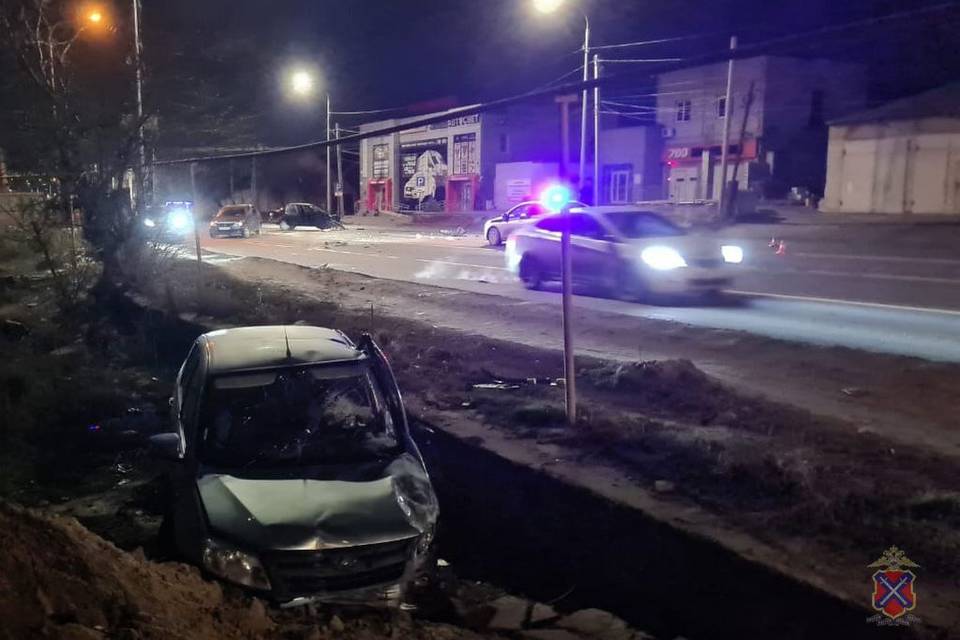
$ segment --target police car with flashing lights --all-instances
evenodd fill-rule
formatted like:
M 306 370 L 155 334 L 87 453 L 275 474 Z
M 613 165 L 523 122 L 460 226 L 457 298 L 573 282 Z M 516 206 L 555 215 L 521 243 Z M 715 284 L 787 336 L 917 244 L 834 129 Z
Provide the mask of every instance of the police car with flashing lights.
M 730 287 L 744 256 L 741 246 L 723 243 L 710 235 L 690 233 L 657 214 L 634 207 L 602 206 L 598 207 L 567 208 L 561 213 L 541 217 L 534 223 L 517 230 L 506 242 L 506 260 L 508 269 L 518 276 L 528 289 L 539 289 L 549 282 L 559 280 L 561 275 L 561 239 L 564 231 L 569 230 L 573 282 L 618 298 L 635 299 L 659 295 L 714 294 Z
M 149 211 L 143 218 L 143 230 L 148 240 L 158 241 L 176 241 L 193 235 L 194 227 L 193 203 L 188 201 L 169 201 L 157 210 Z

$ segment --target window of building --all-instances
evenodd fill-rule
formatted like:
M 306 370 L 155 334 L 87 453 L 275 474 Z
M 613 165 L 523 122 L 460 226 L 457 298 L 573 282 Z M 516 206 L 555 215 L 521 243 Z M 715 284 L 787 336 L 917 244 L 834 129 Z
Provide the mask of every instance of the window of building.
M 721 119 L 725 118 L 727 114 L 727 109 L 726 96 L 720 96 L 717 100 L 717 117 Z
M 509 153 L 509 137 L 507 133 L 500 133 L 499 138 L 499 149 L 501 153 Z
M 814 90 L 811 95 L 810 113 L 809 124 L 812 126 L 819 126 L 824 124 L 824 102 L 825 98 L 824 91 L 820 90 Z
M 682 100 L 676 102 L 677 110 L 676 120 L 679 122 L 686 122 L 691 120 L 691 110 L 692 104 L 690 100 Z

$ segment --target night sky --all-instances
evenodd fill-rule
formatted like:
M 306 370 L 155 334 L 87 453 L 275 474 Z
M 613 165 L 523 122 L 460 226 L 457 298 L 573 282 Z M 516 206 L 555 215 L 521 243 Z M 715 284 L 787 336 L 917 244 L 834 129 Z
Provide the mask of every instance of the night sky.
M 595 45 L 669 37 L 691 37 L 671 44 L 606 52 L 613 57 L 690 57 L 724 52 L 730 35 L 736 33 L 744 44 L 864 18 L 941 3 L 936 0 L 569 0 L 565 13 L 547 17 L 535 14 L 529 0 L 142 0 L 148 110 L 159 112 L 169 147 L 201 146 L 205 144 L 291 144 L 322 137 L 322 105 L 319 99 L 310 104 L 292 104 L 281 88 L 285 70 L 298 63 L 312 66 L 333 95 L 333 110 L 361 110 L 393 107 L 445 98 L 457 99 L 461 104 L 514 94 L 550 83 L 578 66 L 583 23 L 578 6 L 591 16 Z M 772 53 L 840 58 L 870 64 L 873 102 L 924 90 L 960 78 L 960 2 L 934 19 L 912 18 L 893 25 L 813 38 L 803 43 L 777 47 Z M 112 43 L 93 43 L 75 53 L 79 57 L 122 59 L 128 46 L 129 0 L 104 0 L 112 5 L 119 26 Z M 635 75 L 638 88 L 651 78 L 641 65 L 615 65 L 610 72 Z M 337 118 L 347 127 L 376 117 L 342 116 Z

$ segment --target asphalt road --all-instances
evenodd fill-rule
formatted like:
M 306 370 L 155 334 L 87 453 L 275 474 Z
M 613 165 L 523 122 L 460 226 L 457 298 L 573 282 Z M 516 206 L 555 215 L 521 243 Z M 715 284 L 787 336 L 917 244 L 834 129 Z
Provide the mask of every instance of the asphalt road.
M 722 233 L 724 239 L 744 245 L 747 257 L 728 300 L 716 307 L 692 303 L 673 306 L 654 306 L 577 295 L 575 305 L 611 312 L 712 328 L 741 330 L 760 335 L 819 345 L 839 346 L 960 363 L 960 258 L 951 258 L 952 250 L 928 251 L 923 243 L 887 242 L 844 242 L 808 230 L 787 242 L 786 255 L 774 255 L 762 230 L 733 228 Z M 486 246 L 478 234 L 455 237 L 432 231 L 419 232 L 385 226 L 366 228 L 361 224 L 338 230 L 300 229 L 286 232 L 266 228 L 261 236 L 248 239 L 203 239 L 206 250 L 229 255 L 269 258 L 312 267 L 322 266 L 374 276 L 505 296 L 511 298 L 560 304 L 557 293 L 528 291 L 505 269 L 502 251 Z

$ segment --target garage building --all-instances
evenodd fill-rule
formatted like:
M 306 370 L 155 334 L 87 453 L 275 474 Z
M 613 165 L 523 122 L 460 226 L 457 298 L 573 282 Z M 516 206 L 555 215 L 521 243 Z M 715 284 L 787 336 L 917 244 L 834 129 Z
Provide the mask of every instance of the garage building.
M 872 110 L 831 122 L 828 152 L 828 166 L 826 192 L 820 207 L 824 212 L 894 214 L 960 214 L 960 82 L 894 102 Z

